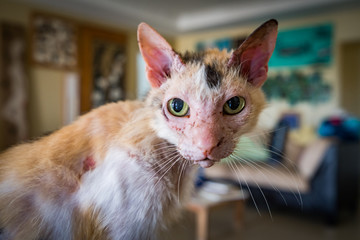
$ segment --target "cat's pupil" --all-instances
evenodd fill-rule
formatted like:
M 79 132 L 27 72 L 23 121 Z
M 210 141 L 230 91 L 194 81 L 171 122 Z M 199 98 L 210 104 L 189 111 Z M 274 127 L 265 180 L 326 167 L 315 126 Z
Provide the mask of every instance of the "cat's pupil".
M 171 103 L 172 106 L 171 106 L 174 111 L 180 113 L 184 106 L 184 104 L 183 100 L 182 100 L 178 98 L 174 98 L 172 102 Z
M 230 99 L 227 102 L 228 105 L 230 109 L 235 110 L 239 107 L 240 103 L 240 98 L 238 97 L 234 97 Z

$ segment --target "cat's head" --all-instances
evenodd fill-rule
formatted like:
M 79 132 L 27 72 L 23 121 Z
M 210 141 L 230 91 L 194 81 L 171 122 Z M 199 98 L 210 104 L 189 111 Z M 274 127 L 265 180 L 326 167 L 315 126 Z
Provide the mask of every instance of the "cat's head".
M 210 167 L 217 161 L 228 156 L 232 153 L 239 138 L 243 134 L 248 132 L 256 125 L 259 114 L 266 102 L 261 87 L 267 78 L 268 62 L 274 49 L 277 35 L 277 20 L 270 20 L 262 25 L 251 34 L 236 50 L 229 53 L 215 49 L 195 54 L 188 53 L 181 55 L 175 52 L 162 36 L 145 23 L 140 24 L 138 30 L 138 40 L 140 49 L 146 64 L 146 73 L 152 89 L 147 99 L 147 104 L 153 106 L 156 117 L 152 124 L 159 137 L 163 138 L 176 145 L 177 149 L 184 158 L 192 161 L 204 167 Z

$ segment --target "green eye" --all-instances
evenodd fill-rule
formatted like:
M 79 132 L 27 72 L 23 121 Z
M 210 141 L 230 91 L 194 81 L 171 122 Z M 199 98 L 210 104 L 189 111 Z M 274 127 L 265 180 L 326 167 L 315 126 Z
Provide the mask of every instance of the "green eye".
M 170 100 L 169 100 L 167 105 L 169 112 L 173 115 L 178 117 L 182 117 L 186 115 L 187 115 L 188 111 L 189 111 L 189 107 L 187 103 L 182 100 L 178 98 L 174 98 Z
M 224 105 L 223 109 L 225 114 L 232 115 L 236 114 L 242 111 L 245 106 L 245 99 L 242 97 L 235 96 L 235 97 L 230 98 Z

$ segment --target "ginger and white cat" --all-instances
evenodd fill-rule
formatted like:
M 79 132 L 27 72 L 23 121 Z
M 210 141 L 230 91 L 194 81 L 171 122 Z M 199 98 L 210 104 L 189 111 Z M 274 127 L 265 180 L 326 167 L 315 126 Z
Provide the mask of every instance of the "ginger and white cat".
M 155 239 L 157 231 L 178 216 L 183 203 L 191 193 L 197 166 L 208 167 L 231 154 L 239 137 L 253 128 L 265 103 L 261 87 L 267 77 L 268 61 L 274 49 L 277 35 L 277 20 L 270 20 L 254 31 L 239 48 L 230 53 L 214 49 L 196 54 L 187 53 L 183 55 L 177 54 L 159 34 L 145 23 L 140 24 L 138 30 L 139 47 L 146 63 L 146 70 L 152 89 L 144 102 L 137 101 L 117 102 L 100 107 L 81 117 L 72 124 L 36 141 L 16 146 L 0 155 L 0 217 L 1 239 Z

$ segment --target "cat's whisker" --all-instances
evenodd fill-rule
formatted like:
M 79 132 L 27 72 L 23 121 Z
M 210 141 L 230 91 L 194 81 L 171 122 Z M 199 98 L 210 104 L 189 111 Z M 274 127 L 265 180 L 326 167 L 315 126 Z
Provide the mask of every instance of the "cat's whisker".
M 172 162 L 177 158 L 180 157 L 178 154 L 175 154 L 172 156 L 163 163 L 158 165 L 152 169 L 157 170 L 150 178 L 151 179 L 153 179 L 158 173 L 164 169 Z
M 269 159 L 278 163 L 279 164 L 290 174 L 292 182 L 296 187 L 296 194 L 293 190 L 292 192 L 295 198 L 300 206 L 303 207 L 303 203 L 299 187 L 297 184 L 296 179 L 300 179 L 300 176 L 297 174 L 294 175 L 294 172 L 292 171 L 285 165 L 276 159 L 270 158 Z M 285 176 L 285 173 L 280 171 L 280 170 L 270 164 L 267 163 L 266 165 L 273 170 L 281 175 Z M 248 152 L 252 150 L 249 149 L 238 149 L 234 151 L 235 155 L 237 153 L 248 151 Z M 246 160 L 245 160 L 245 161 L 249 162 Z
M 169 171 L 174 165 L 175 167 L 175 163 L 176 164 L 181 160 L 181 156 L 178 156 L 171 166 L 167 169 L 164 173 L 155 183 L 153 187 L 153 190 L 162 179 Z
M 264 144 L 269 147 L 271 146 L 274 150 L 267 149 L 263 149 L 266 151 L 270 153 L 276 154 L 275 155 L 280 157 L 286 161 L 294 166 L 296 166 L 293 163 L 293 161 L 287 157 L 286 157 L 282 151 L 282 150 L 279 149 L 275 147 L 270 145 L 271 144 Z M 273 151 L 276 150 L 278 151 Z
M 168 158 L 175 155 L 179 155 L 179 152 L 175 150 L 176 151 L 170 150 L 163 149 L 163 150 L 157 152 L 153 151 L 152 154 L 153 152 L 154 156 L 160 156 L 166 159 L 167 158 Z
M 14 204 L 16 205 L 16 201 L 19 199 L 20 199 L 27 194 L 26 193 L 25 191 L 23 192 L 18 194 L 16 197 L 12 198 L 13 199 L 9 202 L 8 206 L 9 205 L 8 207 L 12 207 L 10 206 Z
M 261 136 L 266 135 L 270 135 L 268 134 L 274 133 L 283 129 L 287 127 L 281 127 L 279 128 L 268 130 L 259 129 L 259 130 L 252 134 L 244 134 L 243 136 L 249 137 L 249 138 Z
M 296 165 L 293 160 L 292 160 L 284 155 L 281 151 L 282 150 L 278 150 L 280 152 L 278 152 L 273 150 L 267 149 L 266 148 L 263 150 L 269 153 L 273 154 L 281 158 L 288 164 L 292 166 L 290 167 L 296 167 Z M 282 162 L 276 159 L 272 158 L 270 159 L 276 162 L 280 163 Z M 285 167 L 287 168 L 288 167 L 284 165 L 284 167 Z M 274 147 L 275 150 L 277 150 L 276 148 Z
M 267 200 L 265 195 L 263 191 L 260 187 L 259 185 L 253 177 L 252 178 L 253 182 L 255 183 L 259 190 L 261 194 L 264 199 L 266 205 L 271 219 L 273 219 L 270 207 Z M 236 163 L 235 166 L 238 170 L 239 171 L 240 171 L 239 167 Z M 241 162 L 237 162 L 242 166 L 243 166 Z M 236 160 L 234 158 L 234 156 L 230 156 L 234 159 L 232 160 Z M 245 171 L 247 171 L 246 168 L 245 169 L 244 167 Z
M 237 156 L 233 156 L 240 159 L 239 160 L 246 162 L 249 166 L 253 168 L 259 172 L 260 172 L 261 175 L 267 179 L 271 186 L 275 191 L 279 193 L 283 200 L 286 205 L 288 205 L 286 200 L 280 190 L 273 184 L 271 182 L 268 176 L 264 174 L 263 169 L 266 172 L 270 173 L 270 171 L 266 168 L 255 162 L 248 160 L 245 159 Z
M 295 174 L 294 176 L 294 172 L 289 169 L 285 164 L 278 160 L 273 158 L 271 158 L 269 159 L 280 165 L 291 175 L 293 183 L 297 186 L 297 193 L 299 197 L 299 198 L 296 197 L 294 192 L 294 195 L 296 199 L 301 207 L 303 206 L 303 204 L 299 188 L 298 187 L 295 179 L 299 180 L 300 178 L 299 174 Z M 270 153 L 272 153 L 280 157 L 286 161 L 288 163 L 292 165 L 292 167 L 295 167 L 295 164 L 288 158 L 284 155 L 280 153 L 278 153 L 282 151 L 274 147 L 276 149 L 279 151 L 279 152 L 268 149 L 263 149 L 266 151 Z M 272 166 L 270 164 L 268 165 L 274 169 L 276 169 L 276 168 Z M 279 171 L 280 174 L 285 174 L 283 173 L 282 173 Z
M 185 163 L 186 162 L 181 162 L 179 167 L 178 168 L 178 173 L 179 171 L 177 182 L 177 199 L 180 204 L 180 185 L 182 170 L 182 168 Z
M 235 168 L 234 165 L 235 163 L 232 162 L 235 160 L 231 159 L 231 161 L 227 161 L 228 167 L 229 165 L 230 169 L 232 169 L 236 176 L 238 180 L 239 185 L 241 186 L 240 174 L 239 173 Z M 259 214 L 260 217 L 261 215 L 261 214 L 255 199 L 251 191 L 249 186 L 245 180 L 244 178 L 243 180 L 245 183 L 251 198 L 253 202 L 258 214 Z
M 165 149 L 177 150 L 175 149 L 177 148 L 173 145 L 167 145 L 166 144 L 162 145 L 154 146 L 154 150 L 152 151 L 159 151 Z
M 174 150 L 176 150 L 176 147 L 174 146 L 165 145 L 161 146 L 158 146 L 154 148 L 154 151 L 157 151 L 165 149 Z
M 154 148 L 153 151 L 154 153 L 158 153 L 165 152 L 163 153 L 170 152 L 177 152 L 177 148 L 175 146 L 169 145 L 162 145 L 164 146 L 159 146 Z
M 189 160 L 184 159 L 183 163 L 181 163 L 181 167 L 178 181 L 178 190 L 177 188 L 178 192 L 177 190 L 178 196 L 178 201 L 180 204 L 180 199 L 181 183 L 181 179 L 186 168 L 189 162 L 187 161 Z
M 173 163 L 178 156 L 174 156 L 174 157 L 166 161 L 166 164 L 157 166 L 158 168 L 156 172 L 148 179 L 150 180 L 155 179 L 156 176 L 160 174 L 160 172 L 166 169 L 170 165 L 171 168 L 171 163 Z M 154 170 L 156 170 L 155 167 Z
M 165 151 L 161 152 L 157 152 L 159 153 L 154 152 L 152 153 L 156 156 L 161 155 L 165 160 L 166 158 L 165 163 L 169 158 L 170 158 L 174 156 L 179 155 L 180 154 L 176 151 L 170 151 L 166 152 Z M 159 162 L 162 164 L 165 162 L 163 162 Z
M 168 143 L 170 142 L 164 141 L 160 141 L 162 142 L 159 142 L 155 144 L 152 145 L 153 147 L 164 146 L 176 148 L 177 147 L 173 144 Z

